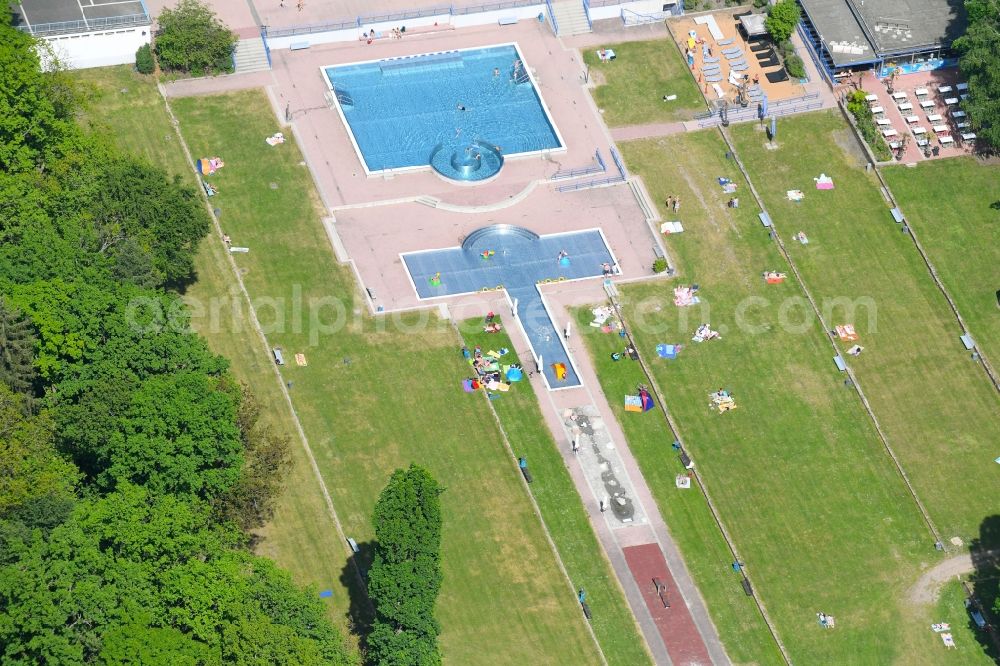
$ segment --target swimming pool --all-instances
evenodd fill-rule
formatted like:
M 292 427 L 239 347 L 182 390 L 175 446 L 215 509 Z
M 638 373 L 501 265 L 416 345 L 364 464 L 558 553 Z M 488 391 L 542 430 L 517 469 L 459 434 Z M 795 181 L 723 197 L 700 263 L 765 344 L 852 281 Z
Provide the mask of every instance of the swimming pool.
M 443 176 L 460 181 L 482 181 L 498 173 L 506 156 L 563 148 L 564 144 L 547 111 L 515 43 L 365 62 L 323 68 L 323 72 L 367 172 L 432 167 Z
M 602 277 L 606 266 L 614 266 L 617 262 L 599 228 L 541 236 L 526 229 L 510 225 L 495 225 L 474 231 L 458 247 L 414 252 L 401 255 L 418 296 L 421 300 L 468 293 L 506 291 L 512 302 L 516 302 L 518 321 L 530 344 L 536 359 L 542 359 L 541 369 L 550 390 L 579 386 L 581 382 L 561 334 L 567 322 L 555 322 L 538 287 L 546 283 Z M 558 377 L 553 364 L 563 364 L 566 376 Z

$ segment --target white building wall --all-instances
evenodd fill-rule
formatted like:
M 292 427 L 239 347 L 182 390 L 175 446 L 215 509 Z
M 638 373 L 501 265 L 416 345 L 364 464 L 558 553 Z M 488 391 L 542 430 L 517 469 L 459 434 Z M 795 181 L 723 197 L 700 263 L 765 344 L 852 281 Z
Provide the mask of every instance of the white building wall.
M 63 35 L 51 35 L 44 38 L 64 65 L 71 69 L 80 69 L 113 65 L 134 63 L 136 50 L 144 44 L 149 44 L 151 40 L 149 26 L 126 28 L 103 32 L 75 33 Z

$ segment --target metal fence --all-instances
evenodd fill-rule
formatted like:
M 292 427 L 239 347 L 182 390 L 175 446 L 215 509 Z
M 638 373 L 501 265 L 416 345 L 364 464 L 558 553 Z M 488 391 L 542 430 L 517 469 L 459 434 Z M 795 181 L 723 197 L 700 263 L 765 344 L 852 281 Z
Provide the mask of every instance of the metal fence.
M 16 26 L 19 30 L 38 36 L 108 30 L 152 25 L 148 14 L 133 14 L 129 15 L 90 19 Z
M 312 34 L 356 28 L 360 29 L 367 24 L 379 23 L 398 22 L 431 16 L 457 16 L 542 5 L 542 0 L 503 0 L 505 1 L 466 6 L 440 5 L 394 13 L 361 15 L 348 19 L 339 19 L 326 22 L 281 28 L 268 29 L 268 37 L 273 38 Z M 551 6 L 548 0 L 544 3 L 549 5 L 551 17 Z
M 561 170 L 552 175 L 551 180 L 562 180 L 579 177 L 580 176 L 606 172 L 606 166 L 602 158 L 599 149 L 595 153 L 595 159 L 596 163 L 586 167 L 568 170 Z

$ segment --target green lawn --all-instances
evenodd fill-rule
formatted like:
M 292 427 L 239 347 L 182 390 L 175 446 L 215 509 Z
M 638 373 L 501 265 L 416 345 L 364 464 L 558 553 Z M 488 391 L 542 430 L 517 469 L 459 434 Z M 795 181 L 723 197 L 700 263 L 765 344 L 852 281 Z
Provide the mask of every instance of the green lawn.
M 261 341 L 253 330 L 242 295 L 233 289 L 234 279 L 223 245 L 213 231 L 203 242 L 196 260 L 198 281 L 185 292 L 189 303 L 209 303 L 220 298 L 244 304 L 243 308 L 226 307 L 213 325 L 209 317 L 195 317 L 192 323 L 214 351 L 230 359 L 234 376 L 251 387 L 261 405 L 263 417 L 277 430 L 291 437 L 292 464 L 273 521 L 263 529 L 256 551 L 275 560 L 301 584 L 336 591 L 327 604 L 332 618 L 346 629 L 349 604 L 348 588 L 338 581 L 347 563 L 347 556 L 329 517 L 319 486 L 294 427 L 291 411 L 284 399 L 270 361 L 261 351 Z M 107 128 L 125 149 L 135 152 L 195 185 L 195 175 L 185 160 L 162 100 L 151 77 L 138 76 L 127 66 L 82 70 L 78 77 L 93 88 L 89 121 Z M 349 576 L 345 582 L 357 586 L 356 580 Z
M 669 238 L 684 282 L 699 283 L 703 304 L 686 310 L 672 305 L 672 282 L 622 287 L 627 319 L 641 352 L 650 358 L 657 381 L 762 598 L 795 662 L 807 663 L 885 663 L 908 657 L 909 647 L 898 639 L 904 622 L 898 601 L 922 562 L 935 559 L 930 537 L 853 392 L 846 390 L 830 359 L 832 353 L 817 321 L 807 309 L 792 306 L 803 297 L 794 282 L 766 286 L 760 275 L 765 270 L 788 270 L 760 225 L 742 182 L 742 207 L 733 210 L 715 178 L 724 176 L 740 181 L 736 166 L 724 158 L 726 147 L 715 130 L 621 145 L 628 168 L 643 177 L 653 201 L 663 202 L 669 194 L 680 195 L 685 234 Z M 644 437 L 641 430 L 628 439 L 672 527 L 669 506 L 688 492 L 675 489 L 673 477 L 679 467 L 664 435 Z M 609 359 L 619 340 L 598 334 L 587 336 L 611 401 L 626 428 L 650 427 L 635 422 L 657 420 L 657 414 L 628 414 L 621 411 L 622 397 L 638 381 L 636 364 Z M 735 395 L 738 409 L 723 415 L 709 409 L 707 394 L 721 387 Z M 743 594 L 725 559 L 714 564 L 720 575 L 729 575 L 718 596 Z M 698 344 L 689 340 L 698 324 L 707 322 L 722 333 L 722 339 Z M 676 361 L 657 360 L 652 350 L 661 342 L 686 345 Z M 695 564 L 701 558 L 696 545 L 686 543 L 684 530 L 674 530 L 687 560 Z M 837 631 L 823 632 L 815 621 L 818 610 L 837 617 Z M 733 644 L 729 621 L 716 619 L 728 647 Z M 710 612 L 723 604 L 704 586 Z
M 882 173 L 929 256 L 945 286 L 955 301 L 974 339 L 994 365 L 1000 364 L 1000 304 L 997 299 L 1000 282 L 996 279 L 1000 258 L 1000 208 L 990 208 L 1000 201 L 1000 167 L 983 165 L 971 158 L 924 161 L 915 168 L 894 167 L 883 169 Z
M 593 48 L 583 52 L 584 61 L 589 67 L 591 79 L 597 84 L 592 93 L 607 125 L 613 127 L 629 125 L 687 120 L 697 113 L 707 109 L 704 99 L 694 79 L 673 42 L 668 38 L 654 40 L 602 45 L 614 50 L 617 57 L 614 61 L 601 62 Z M 663 102 L 663 96 L 676 94 L 677 100 Z
M 1000 495 L 985 489 L 996 488 L 997 434 L 1000 430 L 1000 401 L 989 380 L 958 341 L 960 330 L 942 295 L 935 287 L 910 239 L 894 224 L 874 178 L 863 171 L 846 124 L 834 111 L 786 118 L 779 126 L 779 149 L 769 150 L 753 124 L 735 126 L 732 131 L 740 154 L 814 296 L 831 310 L 827 324 L 855 323 L 866 351 L 852 363 L 873 409 L 919 495 L 946 540 L 957 534 L 967 542 L 978 535 L 984 518 L 1000 513 Z M 811 180 L 823 171 L 834 179 L 835 191 L 816 191 Z M 851 316 L 836 299 L 871 303 Z M 791 189 L 803 189 L 806 199 L 800 203 L 788 202 L 785 192 Z M 805 246 L 792 242 L 790 236 L 802 229 L 812 242 Z
M 562 575 L 488 409 L 477 396 L 462 394 L 458 379 L 467 372 L 452 328 L 425 314 L 374 320 L 362 314 L 350 272 L 336 264 L 319 217 L 315 191 L 294 142 L 272 149 L 261 140 L 278 129 L 268 103 L 261 91 L 183 99 L 172 102 L 186 139 L 196 155 L 221 155 L 227 166 L 212 178 L 221 189 L 213 201 L 234 244 L 251 247 L 250 253 L 236 258 L 270 344 L 282 346 L 289 364 L 282 371 L 347 535 L 365 547 L 373 535 L 370 523 L 374 502 L 392 470 L 414 461 L 423 465 L 445 486 L 443 548 L 444 584 L 436 613 L 443 626 L 441 644 L 445 658 L 456 663 L 595 663 L 600 660 L 574 597 Z M 299 368 L 293 361 L 294 353 L 305 353 L 309 366 Z
M 526 457 L 535 479 L 530 488 L 575 588 L 584 588 L 593 614 L 592 625 L 609 664 L 635 665 L 648 664 L 651 660 L 620 585 L 592 529 L 578 493 L 540 410 L 538 399 L 529 382 L 523 380 L 491 402 L 516 455 Z M 514 347 L 505 333 L 489 334 L 482 332 L 482 319 L 466 321 L 462 326 L 464 342 L 472 350 L 477 344 L 485 351 Z M 520 362 L 513 351 L 503 359 L 507 364 Z

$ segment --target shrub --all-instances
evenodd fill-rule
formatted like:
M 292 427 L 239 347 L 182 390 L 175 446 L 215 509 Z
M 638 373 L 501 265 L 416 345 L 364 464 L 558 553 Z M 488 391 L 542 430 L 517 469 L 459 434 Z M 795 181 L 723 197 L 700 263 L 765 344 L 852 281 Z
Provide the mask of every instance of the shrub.
M 135 62 L 136 70 L 142 74 L 152 74 L 154 70 L 155 66 L 151 48 L 149 44 L 144 44 L 136 52 Z
M 222 23 L 208 6 L 196 0 L 179 0 L 177 7 L 164 9 L 158 19 L 160 29 L 156 37 L 154 49 L 161 68 L 165 70 L 185 72 L 196 76 L 233 71 L 232 52 L 238 37 Z
M 783 42 L 789 39 L 801 17 L 800 10 L 796 0 L 782 0 L 772 7 L 765 21 L 765 27 L 776 42 Z
M 863 138 L 871 149 L 877 161 L 888 161 L 892 159 L 892 154 L 874 121 L 871 111 L 865 99 L 866 92 L 856 90 L 847 97 L 847 109 L 855 119 L 858 128 Z
M 791 55 L 785 59 L 785 69 L 791 77 L 801 79 L 807 77 L 803 60 L 798 55 Z
M 662 273 L 666 271 L 668 267 L 667 261 L 664 257 L 659 257 L 654 260 L 652 268 L 654 273 Z

